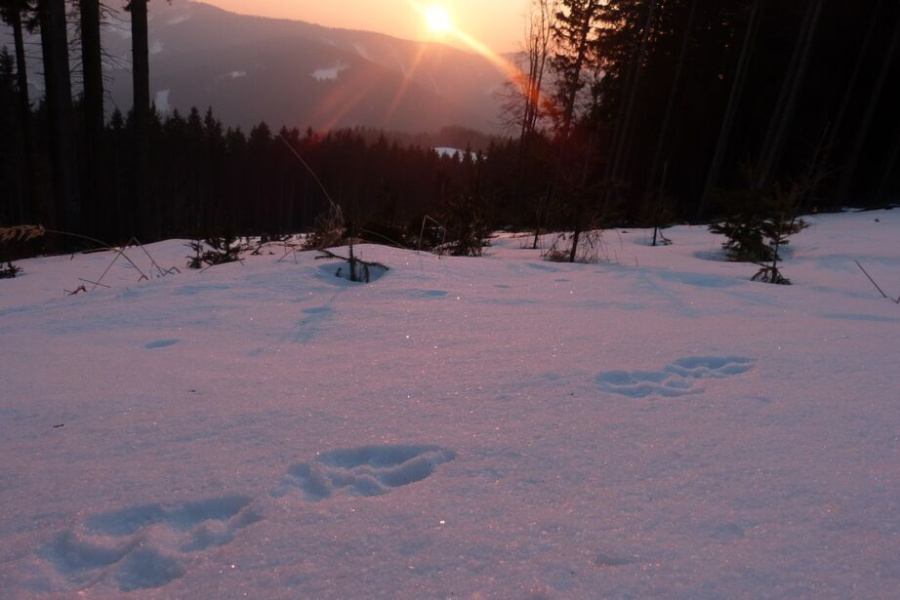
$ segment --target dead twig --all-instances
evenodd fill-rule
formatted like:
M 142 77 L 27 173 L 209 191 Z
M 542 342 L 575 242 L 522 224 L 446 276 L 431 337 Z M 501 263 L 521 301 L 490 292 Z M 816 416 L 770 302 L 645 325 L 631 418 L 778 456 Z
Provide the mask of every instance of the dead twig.
M 896 304 L 900 304 L 900 295 L 896 300 L 890 296 L 887 295 L 872 277 L 863 267 L 857 259 L 855 262 L 860 269 L 865 275 L 869 280 L 881 294 L 885 298 L 890 300 Z

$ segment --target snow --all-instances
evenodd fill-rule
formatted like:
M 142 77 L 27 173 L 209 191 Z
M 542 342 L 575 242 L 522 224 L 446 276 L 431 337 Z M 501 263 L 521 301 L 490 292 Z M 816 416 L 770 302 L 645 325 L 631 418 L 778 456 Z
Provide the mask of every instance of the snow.
M 319 68 L 313 71 L 312 77 L 318 81 L 330 81 L 337 80 L 340 73 L 348 69 L 350 67 L 344 63 L 338 62 L 335 66 Z
M 435 147 L 434 149 L 437 154 L 442 157 L 450 157 L 461 160 L 467 152 L 458 148 L 448 147 Z M 469 155 L 472 160 L 477 160 L 477 152 L 469 152 Z
M 154 104 L 157 110 L 164 114 L 169 113 L 171 109 L 169 102 L 169 98 L 171 93 L 171 89 L 164 89 L 156 92 L 154 100 Z
M 187 270 L 183 239 L 149 245 L 125 250 L 127 258 L 107 252 L 17 261 L 24 273 L 0 284 L 0 589 L 5 600 L 61 598 L 473 598 L 526 599 L 613 598 L 894 598 L 900 582 L 900 372 L 900 306 L 881 296 L 855 265 L 857 259 L 887 293 L 900 297 L 900 264 L 895 257 L 900 210 L 811 217 L 812 227 L 796 236 L 784 271 L 794 286 L 749 282 L 755 266 L 721 261 L 720 240 L 699 226 L 667 229 L 674 246 L 652 248 L 648 230 L 606 231 L 598 265 L 543 262 L 526 237 L 500 236 L 481 258 L 447 258 L 378 246 L 357 246 L 360 257 L 391 268 L 369 286 L 334 277 L 336 264 L 274 245 L 258 256 L 200 271 Z

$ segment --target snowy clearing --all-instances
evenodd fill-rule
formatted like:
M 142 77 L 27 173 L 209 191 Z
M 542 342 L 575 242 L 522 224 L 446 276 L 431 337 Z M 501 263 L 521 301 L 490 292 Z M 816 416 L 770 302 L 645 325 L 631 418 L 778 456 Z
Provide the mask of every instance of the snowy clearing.
M 718 239 L 699 226 L 667 229 L 674 246 L 649 248 L 649 231 L 606 231 L 599 265 L 543 262 L 524 237 L 502 236 L 482 258 L 446 258 L 377 246 L 357 247 L 362 257 L 391 267 L 369 286 L 334 277 L 334 263 L 280 250 L 199 272 L 185 269 L 186 242 L 174 240 L 147 246 L 160 268 L 182 271 L 144 281 L 126 260 L 118 260 L 95 291 L 69 296 L 64 292 L 98 279 L 115 256 L 108 252 L 20 261 L 21 276 L 0 282 L 0 588 L 3 599 L 64 598 L 461 598 L 542 600 L 576 598 L 894 598 L 900 586 L 900 306 L 882 297 L 855 265 L 857 259 L 888 293 L 900 297 L 900 264 L 896 252 L 900 210 L 812 217 L 812 227 L 795 237 L 784 270 L 795 286 L 751 283 L 754 265 L 723 262 Z M 139 248 L 126 253 L 146 273 L 160 275 Z

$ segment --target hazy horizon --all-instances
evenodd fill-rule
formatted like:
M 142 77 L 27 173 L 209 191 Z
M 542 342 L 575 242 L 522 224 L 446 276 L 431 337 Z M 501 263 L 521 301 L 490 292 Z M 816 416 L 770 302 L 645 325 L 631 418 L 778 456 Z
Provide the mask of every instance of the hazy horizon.
M 429 29 L 421 12 L 431 7 L 443 7 L 449 15 L 456 30 L 499 53 L 518 50 L 524 35 L 524 16 L 528 0 L 493 0 L 489 3 L 478 0 L 384 0 L 374 3 L 369 0 L 342 0 L 338 3 L 299 3 L 288 0 L 198 0 L 232 12 L 250 15 L 301 20 L 329 27 L 378 32 L 405 39 L 424 41 L 439 41 L 462 47 L 467 45 L 451 33 L 440 33 Z

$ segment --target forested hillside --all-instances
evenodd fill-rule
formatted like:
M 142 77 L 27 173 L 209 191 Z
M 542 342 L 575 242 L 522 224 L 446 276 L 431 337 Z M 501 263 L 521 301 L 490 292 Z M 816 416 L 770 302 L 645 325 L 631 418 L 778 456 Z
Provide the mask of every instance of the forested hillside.
M 116 17 L 131 25 L 134 109 L 111 111 L 102 75 L 108 42 L 93 24 L 110 16 L 90 9 L 92 2 L 4 0 L 1 12 L 16 42 L 0 55 L 0 224 L 35 223 L 116 243 L 137 235 L 143 242 L 173 236 L 284 233 L 311 228 L 329 193 L 358 228 L 389 231 L 398 244 L 420 227 L 424 215 L 446 220 L 462 214 L 489 227 L 583 230 L 633 223 L 660 225 L 680 221 L 706 221 L 733 213 L 792 185 L 798 190 L 792 210 L 806 212 L 848 205 L 888 205 L 900 196 L 900 147 L 899 88 L 900 7 L 893 1 L 853 3 L 832 0 L 610 0 L 533 0 L 519 68 L 499 97 L 504 107 L 496 117 L 507 124 L 506 135 L 492 138 L 457 127 L 427 138 L 363 128 L 318 128 L 309 123 L 266 121 L 244 128 L 218 114 L 217 104 L 231 105 L 224 94 L 208 105 L 182 111 L 154 109 L 148 62 L 152 27 L 142 25 L 136 0 Z M 22 37 L 41 31 L 42 96 L 31 96 Z M 481 155 L 438 156 L 431 146 L 471 147 Z

